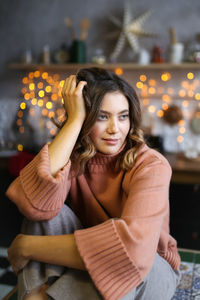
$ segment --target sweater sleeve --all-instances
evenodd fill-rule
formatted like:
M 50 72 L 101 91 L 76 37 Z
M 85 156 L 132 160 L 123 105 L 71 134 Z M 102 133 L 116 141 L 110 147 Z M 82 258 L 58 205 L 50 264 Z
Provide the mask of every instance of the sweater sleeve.
M 167 162 L 155 159 L 146 165 L 141 164 L 127 182 L 124 187 L 127 193 L 127 198 L 122 204 L 122 211 L 121 218 L 117 219 L 111 219 L 103 223 L 93 227 L 75 232 L 76 241 L 79 251 L 92 278 L 96 286 L 104 298 L 104 299 L 115 300 L 119 299 L 139 285 L 151 269 L 157 249 L 162 226 L 165 217 L 168 212 L 168 193 L 171 174 L 171 169 Z
M 38 220 L 46 220 L 50 219 L 54 217 L 58 214 L 66 199 L 69 190 L 71 185 L 71 181 L 69 178 L 70 164 L 71 166 L 70 160 L 65 167 L 57 173 L 56 177 L 52 177 L 50 170 L 50 164 L 48 150 L 48 145 L 45 145 L 32 161 L 20 171 L 20 176 L 15 179 L 8 188 L 6 194 L 18 207 L 21 213 L 29 219 L 37 221 Z

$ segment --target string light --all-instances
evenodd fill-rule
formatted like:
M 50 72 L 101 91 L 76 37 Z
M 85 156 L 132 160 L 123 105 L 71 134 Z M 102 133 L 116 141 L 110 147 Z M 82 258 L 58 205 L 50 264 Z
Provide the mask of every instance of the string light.
M 200 93 L 196 93 L 195 96 L 195 98 L 198 102 L 200 99 Z
M 187 73 L 187 78 L 190 80 L 194 78 L 194 74 L 192 72 L 188 72 L 190 73 Z
M 123 69 L 121 68 L 116 68 L 115 70 L 115 74 L 119 76 L 121 76 L 123 73 Z
M 22 144 L 18 144 L 17 148 L 19 152 L 20 151 L 23 151 L 23 145 Z
M 157 112 L 157 116 L 160 118 L 162 118 L 164 114 L 163 110 L 158 110 Z
M 146 75 L 140 75 L 140 81 L 145 82 L 147 79 Z
M 142 89 L 143 85 L 143 83 L 141 82 L 137 82 L 136 85 L 137 88 Z
M 182 143 L 184 139 L 184 137 L 180 135 L 177 137 L 177 142 L 180 143 Z
M 25 102 L 21 102 L 20 107 L 23 111 L 26 107 L 26 103 Z
M 179 130 L 180 134 L 184 134 L 186 131 L 185 127 L 180 127 Z

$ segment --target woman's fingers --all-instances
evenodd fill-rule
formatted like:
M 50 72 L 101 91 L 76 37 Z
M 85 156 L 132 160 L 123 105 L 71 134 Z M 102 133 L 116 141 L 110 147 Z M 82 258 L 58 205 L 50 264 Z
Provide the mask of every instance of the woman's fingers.
M 65 80 L 64 85 L 62 89 L 62 93 L 64 94 L 68 94 L 71 88 L 71 83 L 74 79 L 74 77 L 76 76 L 72 75 L 70 76 Z

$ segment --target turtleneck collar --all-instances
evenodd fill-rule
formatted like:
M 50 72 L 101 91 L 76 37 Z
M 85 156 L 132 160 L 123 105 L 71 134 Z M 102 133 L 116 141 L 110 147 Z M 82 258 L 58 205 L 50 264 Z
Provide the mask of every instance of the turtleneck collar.
M 118 158 L 120 154 L 123 150 L 126 144 L 125 142 L 121 147 L 116 153 L 112 154 L 106 154 L 99 152 L 96 153 L 94 157 L 91 158 L 88 162 L 88 166 L 95 165 L 114 165 Z

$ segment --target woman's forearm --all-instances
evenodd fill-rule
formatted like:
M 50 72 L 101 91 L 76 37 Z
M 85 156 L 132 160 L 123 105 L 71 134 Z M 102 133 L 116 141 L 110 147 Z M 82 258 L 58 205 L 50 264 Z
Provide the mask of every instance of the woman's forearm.
M 77 139 L 79 134 L 82 127 L 83 121 L 76 119 L 77 120 L 70 121 L 66 123 L 52 142 L 49 146 L 49 152 L 50 162 L 51 174 L 54 175 L 62 168 L 65 166 L 69 159 Z
M 86 270 L 84 263 L 80 255 L 76 245 L 74 236 L 72 233 L 67 235 L 45 236 L 27 236 L 27 240 L 26 245 L 25 255 L 31 260 L 33 260 L 51 264 L 59 265 L 82 270 Z

